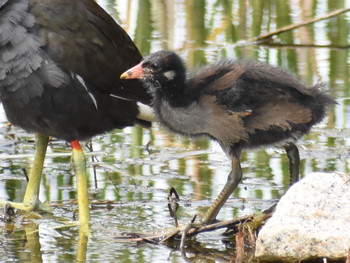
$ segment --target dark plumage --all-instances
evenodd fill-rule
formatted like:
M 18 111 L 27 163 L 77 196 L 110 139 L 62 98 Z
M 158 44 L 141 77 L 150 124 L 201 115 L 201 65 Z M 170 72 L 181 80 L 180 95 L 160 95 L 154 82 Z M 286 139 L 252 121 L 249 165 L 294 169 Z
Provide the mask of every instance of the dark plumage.
M 143 82 L 153 96 L 153 107 L 156 114 L 161 123 L 172 131 L 183 135 L 196 136 L 205 135 L 219 142 L 224 151 L 232 159 L 232 169 L 226 185 L 207 213 L 204 221 L 208 223 L 215 220 L 217 214 L 227 199 L 235 189 L 241 179 L 240 154 L 243 149 L 274 145 L 284 146 L 289 157 L 292 182 L 298 180 L 299 174 L 299 154 L 294 142 L 303 135 L 309 132 L 311 127 L 325 117 L 328 106 L 334 103 L 333 99 L 319 90 L 319 86 L 307 87 L 300 83 L 295 76 L 280 68 L 254 61 L 244 60 L 226 60 L 203 67 L 199 69 L 186 78 L 186 69 L 182 60 L 175 53 L 168 51 L 159 51 L 144 59 L 141 63 L 124 73 L 121 78 L 129 79 L 138 78 Z
M 139 123 L 145 125 L 150 125 L 147 121 L 141 119 L 137 100 L 147 104 L 150 100 L 150 96 L 140 82 L 136 80 L 132 82 L 120 80 L 115 77 L 142 59 L 138 50 L 126 32 L 98 5 L 92 0 L 0 0 L 0 98 L 9 121 L 29 132 L 34 132 L 41 134 L 40 139 L 50 136 L 76 143 L 71 145 L 81 150 L 76 140 L 88 139 L 97 134 L 117 128 L 121 128 Z M 37 203 L 37 198 L 30 194 L 32 198 L 25 198 L 24 203 Z M 30 174 L 29 183 L 36 181 Z M 43 162 L 45 152 L 40 154 Z M 39 139 L 39 144 L 44 140 Z M 28 188 L 33 187 L 29 184 Z
M 139 62 L 142 58 L 139 52 L 127 34 L 114 21 L 111 17 L 92 0 L 0 0 L 1 9 L 0 24 L 0 96 L 9 121 L 31 132 L 38 132 L 69 141 L 87 139 L 102 132 L 117 128 L 122 128 L 139 122 L 137 116 L 139 112 L 136 102 L 111 97 L 110 94 L 142 101 L 148 101 L 149 97 L 141 85 L 124 83 L 115 78 L 115 74 L 121 73 L 134 64 Z M 132 85 L 135 90 L 126 88 L 126 85 Z

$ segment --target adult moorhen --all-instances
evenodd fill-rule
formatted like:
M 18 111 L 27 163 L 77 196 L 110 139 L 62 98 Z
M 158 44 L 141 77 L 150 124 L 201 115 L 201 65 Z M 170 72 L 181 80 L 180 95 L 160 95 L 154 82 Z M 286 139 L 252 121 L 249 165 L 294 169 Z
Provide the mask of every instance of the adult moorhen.
M 1 201 L 1 205 L 7 203 L 16 208 L 31 210 L 39 205 L 38 196 L 43 165 L 49 136 L 51 136 L 71 142 L 74 168 L 77 176 L 78 187 L 79 221 L 86 225 L 90 219 L 88 199 L 85 158 L 80 146 L 79 141 L 110 130 L 138 124 L 149 125 L 150 123 L 141 116 L 140 109 L 136 101 L 146 103 L 150 102 L 150 96 L 139 81 L 131 82 L 119 80 L 116 76 L 143 59 L 138 50 L 126 32 L 93 0 L 0 0 L 0 97 L 8 119 L 12 123 L 30 132 L 36 132 L 36 153 L 34 163 L 29 175 L 29 180 L 23 202 L 17 203 Z
M 303 135 L 309 132 L 311 127 L 322 120 L 325 116 L 327 107 L 335 102 L 332 98 L 320 91 L 318 86 L 306 87 L 297 80 L 295 76 L 282 69 L 267 64 L 246 60 L 226 60 L 206 66 L 196 71 L 190 77 L 186 79 L 186 69 L 184 63 L 179 56 L 170 51 L 159 51 L 146 58 L 140 63 L 121 75 L 121 79 L 140 79 L 153 96 L 152 106 L 160 122 L 170 130 L 183 135 L 196 136 L 206 135 L 218 142 L 232 163 L 232 170 L 228 176 L 227 182 L 222 191 L 207 212 L 204 219 L 204 223 L 210 223 L 214 221 L 221 208 L 236 188 L 242 177 L 240 162 L 240 154 L 243 149 L 261 147 L 278 144 L 285 147 L 289 159 L 291 182 L 297 181 L 299 177 L 299 154 L 294 142 Z

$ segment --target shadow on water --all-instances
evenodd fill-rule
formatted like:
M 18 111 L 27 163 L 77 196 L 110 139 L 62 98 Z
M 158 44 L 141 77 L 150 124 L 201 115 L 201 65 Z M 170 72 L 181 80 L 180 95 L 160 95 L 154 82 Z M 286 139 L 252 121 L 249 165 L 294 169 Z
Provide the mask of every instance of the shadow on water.
M 93 152 L 88 153 L 90 179 L 90 196 L 92 204 L 92 232 L 88 242 L 79 238 L 78 227 L 68 224 L 75 219 L 77 206 L 76 202 L 75 181 L 71 169 L 70 149 L 64 141 L 51 141 L 45 166 L 40 198 L 54 207 L 53 214 L 30 220 L 20 214 L 10 222 L 0 221 L 0 257 L 6 261 L 33 262 L 70 262 L 74 261 L 105 262 L 231 262 L 235 260 L 234 240 L 223 240 L 220 231 L 199 235 L 187 255 L 190 259 L 184 258 L 176 248 L 118 241 L 114 238 L 124 232 L 158 233 L 175 226 L 167 208 L 167 195 L 170 188 L 174 187 L 181 197 L 178 215 L 181 223 L 188 223 L 194 215 L 203 213 L 220 191 L 230 170 L 229 162 L 218 145 L 204 138 L 195 141 L 170 134 L 156 124 L 150 131 L 137 127 L 118 130 L 92 139 Z M 263 43 L 247 43 L 246 40 L 288 25 L 324 15 L 334 10 L 350 6 L 348 1 L 257 1 L 224 1 L 176 1 L 146 0 L 99 1 L 129 33 L 144 55 L 160 49 L 173 49 L 185 59 L 191 69 L 222 58 L 251 58 L 288 68 L 310 86 L 319 81 L 328 83 L 329 91 L 339 104 L 329 111 L 328 118 L 298 143 L 302 160 L 301 175 L 316 171 L 334 171 L 349 172 L 349 124 L 350 104 L 349 13 L 344 14 L 275 36 Z M 245 215 L 267 208 L 284 194 L 288 187 L 288 161 L 282 150 L 273 148 L 246 152 L 242 155 L 243 181 L 220 213 L 219 219 L 223 220 Z M 1 113 L 0 140 L 0 198 L 18 201 L 22 199 L 26 183 L 23 171 L 33 158 L 33 136 L 7 124 L 3 113 Z

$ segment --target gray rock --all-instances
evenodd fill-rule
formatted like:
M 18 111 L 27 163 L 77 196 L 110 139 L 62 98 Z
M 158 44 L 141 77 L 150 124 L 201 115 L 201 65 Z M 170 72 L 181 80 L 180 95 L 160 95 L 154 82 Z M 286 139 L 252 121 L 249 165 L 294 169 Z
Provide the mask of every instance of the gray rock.
M 347 257 L 350 246 L 350 176 L 339 173 L 311 173 L 304 178 L 299 182 L 293 185 L 281 199 L 276 208 L 276 211 L 259 233 L 256 245 L 255 256 L 262 260 L 274 260 L 290 262 L 301 260 L 316 258 L 341 259 Z

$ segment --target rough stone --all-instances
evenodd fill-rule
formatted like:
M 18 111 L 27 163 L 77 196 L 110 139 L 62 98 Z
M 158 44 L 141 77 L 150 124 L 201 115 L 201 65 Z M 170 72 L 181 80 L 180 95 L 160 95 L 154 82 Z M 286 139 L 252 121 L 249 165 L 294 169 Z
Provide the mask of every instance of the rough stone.
M 350 176 L 339 173 L 311 173 L 304 178 L 299 182 L 293 185 L 281 199 L 276 208 L 275 212 L 258 234 L 255 255 L 258 259 L 269 261 L 273 260 L 289 262 L 315 258 L 342 259 L 347 257 L 350 246 Z

